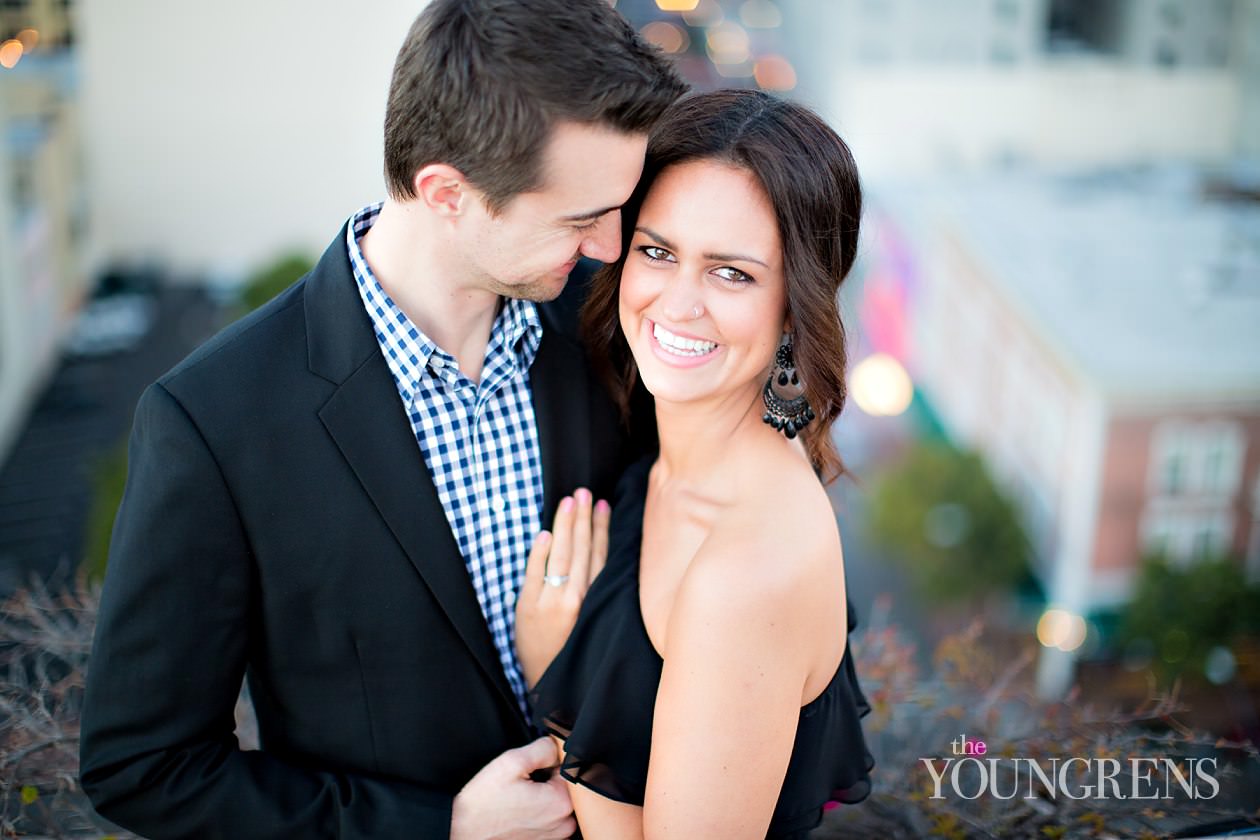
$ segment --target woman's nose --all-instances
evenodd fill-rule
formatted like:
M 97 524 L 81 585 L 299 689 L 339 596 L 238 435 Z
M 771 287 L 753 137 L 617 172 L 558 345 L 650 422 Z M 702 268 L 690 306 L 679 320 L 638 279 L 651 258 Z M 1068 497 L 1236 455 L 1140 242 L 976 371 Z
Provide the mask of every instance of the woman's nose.
M 671 284 L 664 297 L 663 304 L 663 314 L 672 322 L 679 323 L 696 320 L 703 316 L 705 309 L 700 293 L 695 284 L 684 280 L 680 280 Z

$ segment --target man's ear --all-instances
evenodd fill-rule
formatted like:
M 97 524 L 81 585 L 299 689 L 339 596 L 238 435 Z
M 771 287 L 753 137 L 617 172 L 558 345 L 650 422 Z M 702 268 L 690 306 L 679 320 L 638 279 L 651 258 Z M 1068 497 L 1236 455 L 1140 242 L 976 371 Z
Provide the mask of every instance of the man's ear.
M 416 171 L 413 181 L 413 187 L 417 200 L 439 215 L 447 217 L 459 216 L 463 211 L 470 187 L 466 178 L 459 170 L 446 164 L 435 163 L 427 165 Z

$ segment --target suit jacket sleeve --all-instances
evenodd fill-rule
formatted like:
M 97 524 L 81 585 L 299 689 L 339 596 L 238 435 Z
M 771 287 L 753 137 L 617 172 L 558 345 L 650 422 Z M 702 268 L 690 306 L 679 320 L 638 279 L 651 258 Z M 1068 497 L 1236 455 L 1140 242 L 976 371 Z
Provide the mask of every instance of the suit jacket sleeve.
M 148 837 L 294 838 L 449 837 L 451 797 L 398 781 L 296 766 L 263 751 L 238 750 L 233 710 L 247 662 L 252 581 L 250 547 L 229 490 L 211 452 L 188 413 L 160 384 L 149 387 L 139 403 L 132 439 L 128 485 L 115 527 L 87 685 L 82 728 L 82 784 L 102 816 Z

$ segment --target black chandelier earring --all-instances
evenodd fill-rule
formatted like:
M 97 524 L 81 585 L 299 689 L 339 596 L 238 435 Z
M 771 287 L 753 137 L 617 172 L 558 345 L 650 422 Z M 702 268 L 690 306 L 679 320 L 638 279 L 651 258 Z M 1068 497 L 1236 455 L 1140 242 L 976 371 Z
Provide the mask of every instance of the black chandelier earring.
M 787 337 L 775 353 L 775 364 L 763 389 L 763 396 L 766 408 L 762 421 L 781 432 L 789 439 L 794 439 L 799 431 L 805 428 L 816 416 L 804 393 L 804 388 L 795 369 L 791 339 Z

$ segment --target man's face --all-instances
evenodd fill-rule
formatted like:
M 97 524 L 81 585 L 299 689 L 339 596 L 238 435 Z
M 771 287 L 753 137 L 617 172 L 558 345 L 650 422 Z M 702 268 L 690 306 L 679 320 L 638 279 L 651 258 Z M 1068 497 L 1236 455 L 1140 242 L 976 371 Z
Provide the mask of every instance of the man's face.
M 561 291 L 578 258 L 583 255 L 602 262 L 614 261 L 620 254 L 620 207 L 628 200 L 642 172 L 647 139 L 645 134 L 626 134 L 607 127 L 562 121 L 554 127 L 544 153 L 543 179 L 541 188 L 513 197 L 498 216 L 491 216 L 479 193 L 474 192 L 464 225 L 463 249 L 469 285 L 505 296 L 538 301 L 553 300 Z

